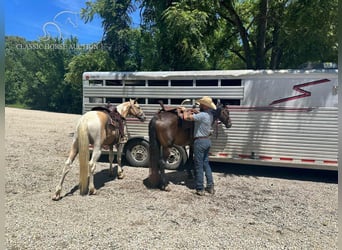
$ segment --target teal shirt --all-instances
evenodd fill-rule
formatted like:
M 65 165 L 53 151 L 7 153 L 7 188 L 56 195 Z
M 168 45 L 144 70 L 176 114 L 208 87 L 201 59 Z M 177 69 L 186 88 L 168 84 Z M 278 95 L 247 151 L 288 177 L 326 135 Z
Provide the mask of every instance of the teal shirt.
M 194 131 L 194 137 L 205 137 L 210 135 L 212 122 L 213 122 L 213 116 L 211 112 L 209 111 L 203 111 L 205 112 L 200 112 L 196 114 L 193 115 L 193 118 L 195 122 Z

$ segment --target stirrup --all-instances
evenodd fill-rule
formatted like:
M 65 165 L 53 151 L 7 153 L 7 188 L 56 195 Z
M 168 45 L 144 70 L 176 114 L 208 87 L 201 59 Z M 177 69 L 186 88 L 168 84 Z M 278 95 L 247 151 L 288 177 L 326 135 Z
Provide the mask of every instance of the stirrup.
M 128 141 L 128 137 L 126 136 L 124 136 L 120 138 L 119 141 L 120 144 L 124 144 Z

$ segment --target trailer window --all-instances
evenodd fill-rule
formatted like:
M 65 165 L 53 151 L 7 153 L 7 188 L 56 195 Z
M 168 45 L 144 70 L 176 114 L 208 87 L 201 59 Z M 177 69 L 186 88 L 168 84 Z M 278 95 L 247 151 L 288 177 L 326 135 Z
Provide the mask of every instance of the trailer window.
M 145 86 L 145 80 L 125 80 L 125 85 L 136 86 Z
M 221 82 L 221 86 L 241 86 L 241 79 L 222 79 Z
M 196 86 L 218 86 L 218 80 L 216 79 L 207 79 L 203 80 L 196 80 Z
M 240 105 L 240 99 L 220 99 L 220 102 L 224 104 L 225 105 Z
M 193 80 L 171 80 L 171 86 L 193 86 Z
M 177 99 L 171 99 L 171 103 L 169 104 L 176 105 L 181 105 L 181 103 L 186 99 L 184 98 L 179 98 Z M 192 101 L 191 99 L 190 101 L 185 103 L 185 105 L 189 105 L 189 102 L 191 105 Z
M 148 104 L 159 104 L 159 101 L 161 101 L 165 104 L 168 104 L 168 99 L 158 98 L 149 98 L 148 100 Z
M 89 97 L 89 102 L 92 103 L 103 103 L 103 98 L 101 97 Z
M 92 86 L 102 86 L 103 84 L 103 80 L 89 80 L 89 85 Z
M 122 85 L 122 81 L 120 80 L 106 80 L 105 83 L 106 86 L 121 86 Z
M 106 98 L 106 102 L 108 103 L 109 102 L 113 104 L 115 103 L 120 104 L 123 102 L 123 98 Z
M 148 83 L 149 86 L 168 86 L 168 80 L 149 80 Z

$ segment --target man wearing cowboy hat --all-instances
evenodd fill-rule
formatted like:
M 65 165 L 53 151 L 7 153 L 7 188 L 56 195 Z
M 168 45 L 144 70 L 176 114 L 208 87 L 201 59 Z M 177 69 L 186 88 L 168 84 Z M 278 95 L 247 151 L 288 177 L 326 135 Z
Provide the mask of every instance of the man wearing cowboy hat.
M 211 194 L 215 193 L 212 171 L 209 162 L 209 152 L 211 145 L 211 141 L 209 137 L 211 133 L 213 118 L 212 110 L 216 110 L 216 106 L 213 102 L 211 97 L 207 96 L 204 96 L 200 99 L 196 100 L 196 103 L 198 103 L 200 108 L 200 112 L 196 113 L 191 113 L 183 116 L 179 114 L 180 117 L 186 120 L 193 121 L 195 122 L 194 129 L 194 162 L 196 174 L 196 194 L 200 195 L 204 195 L 204 176 L 203 172 L 205 173 L 207 184 L 205 190 Z

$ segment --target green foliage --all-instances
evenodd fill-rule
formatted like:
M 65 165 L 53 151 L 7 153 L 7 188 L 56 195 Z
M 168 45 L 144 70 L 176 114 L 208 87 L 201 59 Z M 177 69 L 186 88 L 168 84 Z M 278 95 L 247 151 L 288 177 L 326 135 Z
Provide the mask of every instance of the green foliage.
M 306 0 L 205 0 L 201 1 L 193 0 L 164 1 L 156 0 L 97 0 L 86 2 L 85 8 L 81 11 L 84 22 L 91 22 L 95 15 L 101 16 L 104 33 L 103 40 L 88 49 L 79 49 L 78 39 L 72 37 L 66 40 L 51 39 L 47 41 L 28 41 L 19 37 L 5 37 L 5 93 L 6 105 L 21 106 L 43 110 L 72 113 L 81 113 L 82 103 L 82 73 L 86 71 L 132 71 L 177 70 L 230 69 L 266 69 L 295 68 L 307 62 L 337 62 L 337 11 L 338 1 Z M 141 23 L 139 27 L 132 27 L 131 14 L 138 8 L 141 14 Z
M 127 68 L 127 61 L 129 61 L 129 55 L 131 54 L 130 47 L 130 35 L 131 31 L 130 27 L 131 21 L 129 14 L 134 10 L 134 6 L 132 5 L 130 0 L 118 0 L 114 1 L 106 0 L 99 0 L 95 2 L 86 2 L 86 8 L 82 9 L 82 17 L 86 22 L 92 20 L 95 14 L 98 14 L 103 20 L 102 25 L 104 29 L 104 38 L 102 44 L 110 54 L 113 59 L 119 70 L 132 70 L 129 68 Z
M 79 49 L 78 39 L 72 38 L 65 41 L 54 39 L 46 41 L 27 41 L 24 39 L 16 37 L 6 37 L 5 64 L 6 62 L 5 75 L 5 95 L 6 105 L 24 106 L 34 109 L 68 113 L 81 113 L 82 109 L 82 72 L 89 70 L 107 70 L 115 67 L 114 65 L 106 52 L 100 49 L 98 45 L 94 46 L 98 50 L 89 50 Z
M 208 1 L 180 0 L 165 8 L 163 14 L 165 25 L 160 27 L 167 30 L 167 40 L 162 40 L 172 52 L 172 55 L 177 55 L 190 64 L 205 68 L 215 69 L 220 68 L 241 68 L 260 69 L 269 68 L 273 69 L 290 67 L 295 68 L 306 61 L 337 61 L 337 38 L 336 34 L 337 18 L 337 0 L 327 1 L 316 0 L 308 1 L 291 1 L 281 0 L 277 1 L 263 0 L 253 1 L 249 0 L 241 1 Z M 186 63 L 182 62 L 180 67 L 185 67 Z M 172 41 L 174 46 L 166 41 Z M 177 54 L 177 50 L 183 52 Z M 146 1 L 147 5 L 152 2 Z
M 209 16 L 207 12 L 197 9 L 193 9 L 182 1 L 181 2 L 175 3 L 166 10 L 163 15 L 168 31 L 168 37 L 172 43 L 170 43 L 168 47 L 172 50 L 172 57 L 174 64 L 171 68 L 180 69 L 193 69 L 206 68 L 207 50 L 205 45 L 203 42 L 205 32 L 207 28 Z

